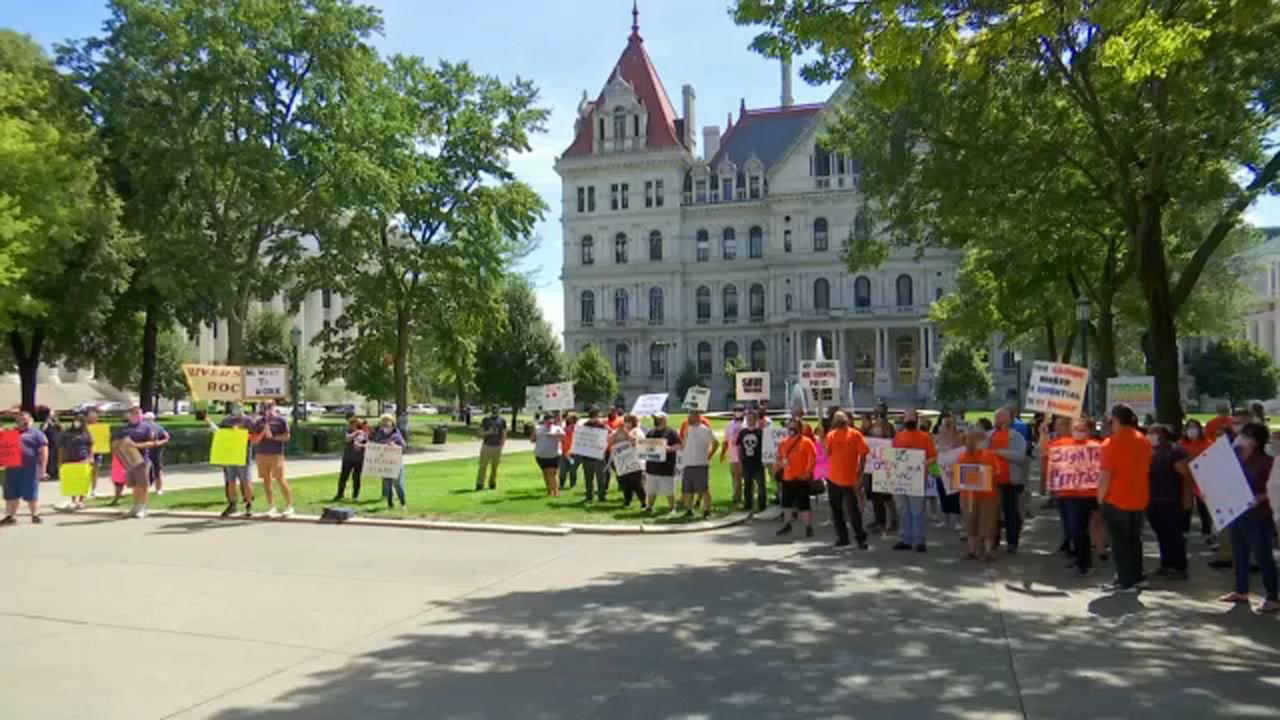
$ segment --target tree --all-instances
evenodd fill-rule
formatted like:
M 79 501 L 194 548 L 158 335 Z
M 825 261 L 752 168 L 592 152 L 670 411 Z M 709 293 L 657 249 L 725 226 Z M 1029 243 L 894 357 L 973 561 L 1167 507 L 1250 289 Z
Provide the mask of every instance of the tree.
M 976 347 L 961 341 L 954 341 L 947 344 L 940 359 L 935 386 L 935 390 L 938 400 L 945 405 L 957 403 L 962 406 L 970 399 L 984 399 L 990 396 L 992 389 L 992 378 Z
M 736 377 L 739 371 L 746 371 L 750 369 L 747 363 L 739 354 L 726 360 L 724 368 L 724 374 L 728 382 L 727 399 L 728 404 L 732 405 L 736 396 Z M 684 395 L 680 394 L 678 401 L 683 401 Z
M 739 0 L 735 14 L 740 22 L 767 24 L 754 46 L 763 53 L 781 55 L 814 48 L 818 59 L 803 70 L 809 79 L 852 78 L 881 110 L 910 120 L 901 129 L 899 152 L 927 154 L 949 143 L 959 149 L 956 183 L 1014 166 L 1013 159 L 1056 157 L 1058 170 L 1046 177 L 1035 173 L 1048 163 L 1034 162 L 1024 179 L 1026 192 L 1064 189 L 1067 174 L 1094 194 L 1103 229 L 1118 229 L 1146 305 L 1147 354 L 1157 382 L 1157 413 L 1162 422 L 1181 422 L 1176 319 L 1244 212 L 1280 176 L 1280 149 L 1267 139 L 1280 125 L 1280 91 L 1272 49 L 1280 26 L 1280 6 L 1266 0 L 1248 0 L 1227 5 L 1206 0 L 1153 5 L 1135 0 L 1104 0 L 1094 3 L 942 3 L 818 0 Z M 863 178 L 870 196 L 910 205 L 914 198 L 889 188 L 889 177 L 870 172 Z M 967 196 L 959 191 L 946 194 L 954 203 L 918 205 L 925 218 L 949 211 Z M 1174 214 L 1189 224 L 1177 239 L 1167 233 Z M 1175 255 L 1185 259 L 1180 268 L 1171 261 Z M 1090 257 L 1105 255 L 1096 246 Z
M 290 336 L 290 319 L 282 313 L 271 310 L 259 310 L 250 315 L 246 324 L 243 354 L 245 365 L 290 365 L 293 357 L 292 342 Z
M 680 373 L 675 380 L 675 396 L 678 402 L 682 402 L 686 396 L 689 388 L 701 385 L 701 378 L 693 362 L 686 362 Z
M 512 409 L 512 426 L 515 427 L 517 410 L 524 405 L 525 386 L 554 383 L 564 379 L 564 365 L 558 341 L 551 327 L 543 318 L 532 287 L 523 277 L 510 276 L 503 294 L 503 313 L 491 331 L 482 336 L 476 355 L 476 382 L 481 400 L 488 403 L 509 405 Z
M 1195 381 L 1197 393 L 1217 398 L 1226 398 L 1235 407 L 1239 407 L 1251 399 L 1268 399 L 1276 396 L 1280 372 L 1265 351 L 1244 339 L 1234 339 L 1216 343 L 1194 361 L 1189 369 Z
M 127 280 L 127 262 L 135 251 L 135 242 L 118 228 L 120 205 L 104 173 L 103 152 L 85 110 L 84 95 L 56 71 L 52 62 L 30 38 L 4 29 L 0 34 L 0 332 L 4 333 L 21 381 L 21 406 L 31 410 L 35 404 L 37 370 L 42 361 L 78 354 L 83 338 L 103 323 Z
M 592 344 L 580 352 L 573 362 L 570 373 L 574 386 L 575 400 L 584 406 L 605 405 L 612 402 L 618 393 L 619 385 L 613 368 L 596 345 Z

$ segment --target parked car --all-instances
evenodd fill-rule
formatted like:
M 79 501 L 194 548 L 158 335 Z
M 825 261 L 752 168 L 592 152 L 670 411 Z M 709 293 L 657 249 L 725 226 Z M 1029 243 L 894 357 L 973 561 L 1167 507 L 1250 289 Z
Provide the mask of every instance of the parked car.
M 356 405 L 352 403 L 338 403 L 334 404 L 329 404 L 325 406 L 325 414 L 344 416 L 352 415 L 357 413 Z
M 409 406 L 409 414 L 426 415 L 435 415 L 439 414 L 439 410 L 431 404 L 425 403 L 420 403 Z
M 100 414 L 123 414 L 127 412 L 129 408 L 129 404 L 124 402 L 115 401 L 101 402 L 97 405 L 97 409 Z
M 326 406 L 318 402 L 306 401 L 303 406 L 307 415 L 319 415 L 325 413 L 326 409 Z

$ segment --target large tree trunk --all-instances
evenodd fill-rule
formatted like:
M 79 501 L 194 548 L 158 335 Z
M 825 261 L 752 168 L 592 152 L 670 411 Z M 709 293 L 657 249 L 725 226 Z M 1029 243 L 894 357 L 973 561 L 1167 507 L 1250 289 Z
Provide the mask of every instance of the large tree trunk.
M 139 388 L 140 404 L 144 411 L 157 411 L 156 404 L 156 393 L 158 341 L 158 319 L 159 311 L 156 307 L 154 301 L 149 301 L 146 306 L 144 324 L 142 336 L 142 357 Z
M 1114 312 L 1110 305 L 1102 307 L 1094 329 L 1094 336 L 1096 355 L 1096 383 L 1104 389 L 1106 380 L 1117 375 L 1117 358 L 1116 353 Z
M 227 352 L 226 363 L 230 365 L 239 365 L 244 363 L 244 334 L 249 312 L 249 301 L 246 294 L 242 299 L 237 300 L 236 305 L 228 315 L 226 319 L 227 329 Z
M 408 431 L 407 421 L 408 415 L 408 385 L 407 362 L 409 353 L 410 333 L 407 311 L 403 307 L 398 311 L 397 322 L 397 347 L 394 360 L 394 377 L 397 414 L 397 423 L 407 435 Z
M 1049 358 L 1058 358 L 1056 332 L 1052 318 L 1045 318 L 1045 340 Z
M 1078 327 L 1073 323 L 1062 350 L 1061 354 L 1056 357 L 1057 362 L 1070 363 L 1078 334 Z
M 1175 320 L 1175 311 L 1169 285 L 1169 275 L 1162 231 L 1162 210 L 1157 200 L 1149 195 L 1141 199 L 1137 242 L 1139 257 L 1139 278 L 1148 309 L 1151 364 L 1156 386 L 1156 414 L 1158 421 L 1180 429 L 1183 414 L 1180 397 L 1179 374 L 1179 358 Z
M 33 412 L 35 407 L 38 371 L 44 338 L 44 334 L 40 329 L 33 332 L 29 348 L 19 331 L 10 331 L 9 336 L 11 349 L 20 379 L 20 408 L 28 412 Z

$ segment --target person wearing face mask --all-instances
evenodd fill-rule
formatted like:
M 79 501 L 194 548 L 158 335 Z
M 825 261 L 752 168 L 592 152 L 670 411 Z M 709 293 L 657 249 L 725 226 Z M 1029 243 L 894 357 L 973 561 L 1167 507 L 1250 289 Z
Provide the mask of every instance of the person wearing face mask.
M 1213 444 L 1213 440 L 1206 437 L 1206 433 L 1200 422 L 1194 419 L 1188 419 L 1184 426 L 1183 437 L 1179 440 L 1179 444 L 1187 455 L 1189 461 L 1194 459 L 1201 453 Z M 1214 538 L 1211 515 L 1207 506 L 1204 502 L 1197 484 L 1192 482 L 1195 508 L 1199 516 L 1201 535 L 1208 542 L 1212 544 Z M 1183 531 L 1189 533 L 1191 525 L 1191 515 L 1189 511 L 1185 517 Z
M 994 559 L 993 554 L 998 533 L 1000 506 L 997 492 L 994 487 L 991 491 L 965 490 L 959 493 L 964 512 L 969 559 L 979 559 L 989 562 Z M 964 451 L 956 460 L 957 465 L 982 465 L 989 468 L 993 478 L 1000 462 L 992 451 L 983 448 L 987 436 L 979 427 L 973 427 L 964 436 Z
M 893 546 L 893 550 L 908 550 L 913 548 L 917 552 L 927 552 L 925 533 L 925 496 L 898 494 L 893 497 L 899 513 L 900 541 Z M 928 482 L 928 466 L 936 459 L 937 451 L 930 435 L 919 429 L 919 420 L 916 412 L 912 410 L 904 414 L 903 429 L 894 436 L 893 447 L 899 449 L 911 449 L 923 451 L 925 455 L 925 474 L 921 482 Z
M 756 498 L 755 512 L 764 513 L 767 503 L 767 487 L 763 457 L 764 447 L 764 430 L 757 411 L 753 410 L 747 414 L 744 425 L 735 436 L 734 441 L 737 445 L 737 455 L 740 460 L 743 477 L 744 488 L 743 509 L 748 511 L 752 510 L 752 497 Z
M 1024 492 L 1027 457 L 1026 453 L 1025 436 L 1011 428 L 1011 412 L 1006 408 L 1001 408 L 994 415 L 994 429 L 989 439 L 989 447 L 997 456 L 998 464 L 995 480 L 1000 497 L 1008 554 L 1015 554 L 1018 549 L 1023 519 L 1018 497 Z
M 1098 508 L 1096 488 L 1066 489 L 1056 493 L 1068 542 L 1067 547 L 1072 552 L 1073 562 L 1069 567 L 1082 577 L 1092 575 L 1092 562 L 1091 521 Z M 1096 447 L 1100 443 L 1091 437 L 1092 421 L 1083 417 L 1070 420 L 1064 417 L 1058 417 L 1056 425 L 1058 430 L 1048 444 L 1049 449 L 1060 447 Z M 1063 432 L 1064 421 L 1069 426 L 1069 431 Z M 1047 465 L 1045 471 L 1047 478 Z
M 266 500 L 268 506 L 267 517 L 274 518 L 282 516 L 286 518 L 291 517 L 294 513 L 291 490 L 286 478 L 285 467 L 285 449 L 291 437 L 288 421 L 280 415 L 274 403 L 266 402 L 263 407 L 262 415 L 253 425 L 253 433 L 256 438 L 256 458 L 258 474 L 263 483 Z M 274 501 L 273 482 L 278 484 L 284 500 L 285 508 L 282 513 L 277 513 Z
M 253 486 L 250 464 L 252 457 L 252 444 L 246 450 L 244 465 L 223 466 L 224 490 L 228 505 L 220 516 L 225 519 L 232 516 L 237 510 L 238 497 L 242 496 L 245 503 L 243 517 L 252 518 Z M 243 429 L 252 434 L 254 422 L 245 412 L 239 403 L 232 403 L 215 429 Z
M 1147 511 L 1147 519 L 1156 535 L 1160 552 L 1160 565 L 1154 575 L 1173 580 L 1184 580 L 1188 578 L 1186 541 L 1182 530 L 1184 511 L 1190 509 L 1193 481 L 1189 470 L 1187 454 L 1180 445 L 1174 443 L 1172 430 L 1165 425 L 1153 424 L 1148 430 L 1148 437 L 1153 449 L 1149 472 L 1150 484 L 1150 499 Z
M 790 508 L 792 517 L 776 532 L 778 536 L 791 534 L 796 519 L 803 520 L 806 537 L 813 537 L 812 508 L 809 485 L 816 464 L 817 452 L 815 442 L 804 433 L 805 423 L 793 417 L 788 426 L 788 436 L 778 448 L 777 465 L 782 474 L 781 501 L 784 514 Z
M 733 503 L 735 507 L 742 503 L 743 493 L 743 472 L 737 440 L 738 433 L 745 428 L 744 416 L 746 408 L 739 404 L 734 407 L 732 420 L 728 423 L 724 435 L 724 442 L 721 447 L 720 461 L 724 462 L 727 454 L 728 458 L 733 489 Z M 750 497 L 745 505 L 749 508 L 750 504 Z
M 1216 406 L 1216 415 L 1205 424 L 1203 430 L 1203 437 L 1211 442 L 1216 440 L 1222 430 L 1231 428 L 1233 424 L 1232 409 L 1229 403 L 1221 403 Z
M 1055 415 L 1040 426 L 1038 433 L 1040 437 L 1040 473 L 1042 490 L 1049 498 L 1044 507 L 1055 507 L 1058 511 L 1062 536 L 1059 552 L 1073 559 L 1076 555 L 1069 529 L 1068 514 L 1064 493 L 1060 491 L 1050 492 L 1047 485 L 1049 474 L 1050 448 L 1063 445 L 1072 439 L 1072 420 L 1066 416 Z M 1091 496 L 1093 491 L 1087 491 Z
M 49 450 L 47 437 L 40 429 L 34 426 L 31 414 L 24 411 L 19 414 L 17 426 L 21 465 L 4 469 L 3 495 L 5 502 L 5 516 L 0 521 L 0 525 L 15 525 L 20 502 L 26 501 L 33 524 L 41 524 L 38 499 L 39 481 L 46 476 Z
M 1237 437 L 1237 456 L 1255 498 L 1249 509 L 1228 526 L 1231 539 L 1235 580 L 1233 591 L 1219 598 L 1222 602 L 1243 604 L 1249 602 L 1249 587 L 1251 560 L 1257 563 L 1261 572 L 1265 596 L 1264 602 L 1255 609 L 1257 613 L 1268 614 L 1280 612 L 1280 600 L 1277 576 L 1277 568 L 1273 553 L 1275 530 L 1266 486 L 1275 463 L 1265 452 L 1268 435 L 1267 427 L 1259 423 L 1246 423 Z
M 889 493 L 874 491 L 872 478 L 869 473 L 864 478 L 866 491 L 872 505 L 873 513 L 873 523 L 867 528 L 870 533 L 893 533 L 897 531 L 898 525 L 897 514 L 893 496 Z M 894 433 L 892 426 L 887 420 L 881 418 L 870 421 L 870 433 L 864 433 L 864 437 L 880 438 L 892 440 Z
M 1147 438 L 1137 430 L 1138 420 L 1133 410 L 1125 404 L 1117 404 L 1110 413 L 1111 435 L 1102 445 L 1101 474 L 1096 496 L 1101 507 L 1101 513 L 1111 539 L 1117 576 L 1114 582 L 1103 587 L 1103 592 L 1136 592 L 1145 581 L 1142 569 L 1142 520 L 1150 499 L 1150 482 L 1148 474 L 1153 450 Z
M 336 495 L 330 502 L 340 502 L 344 500 L 346 488 L 349 478 L 352 484 L 352 502 L 358 500 L 361 487 L 364 453 L 364 448 L 368 440 L 368 429 L 358 416 L 352 415 L 348 417 L 348 425 L 344 438 L 344 447 Z
M 832 521 L 837 533 L 836 547 L 850 546 L 849 528 L 846 523 L 846 511 L 853 528 L 858 547 L 864 550 L 868 548 L 867 537 L 862 520 L 862 511 L 856 491 L 869 449 L 861 432 L 851 427 L 847 415 L 843 412 L 837 412 L 832 417 L 832 429 L 826 435 L 824 439 L 830 467 L 830 476 L 828 480 L 828 497 L 832 513 Z
M 69 428 L 60 434 L 60 453 L 63 466 L 82 463 L 92 463 L 93 459 L 92 447 L 93 441 L 83 414 L 77 414 L 72 420 Z M 74 496 L 69 499 L 68 510 L 78 510 L 84 508 L 85 496 Z
M 126 423 L 113 433 L 113 453 L 125 469 L 124 484 L 117 486 L 117 495 L 125 485 L 132 489 L 133 505 L 127 517 L 142 519 L 146 517 L 147 509 L 148 490 L 150 478 L 150 464 L 145 453 L 155 445 L 155 427 L 145 421 L 140 407 L 134 406 L 129 409 Z
M 627 414 L 623 419 L 622 424 L 610 435 L 610 447 L 620 448 L 629 443 L 633 447 L 637 446 L 645 437 L 644 431 L 640 428 L 638 419 L 635 415 Z M 625 474 L 619 474 L 618 482 L 623 498 L 623 509 L 630 508 L 633 497 L 638 499 L 641 505 L 645 506 L 644 473 L 643 469 Z
M 682 440 L 679 434 L 668 426 L 666 412 L 658 411 L 653 416 L 654 428 L 647 433 L 647 439 L 663 439 L 668 450 L 663 461 L 646 461 L 646 513 L 653 514 L 657 496 L 667 496 L 669 512 L 675 513 L 675 477 L 677 454 L 682 448 Z
M 405 439 L 396 424 L 394 416 L 390 414 L 382 414 L 379 419 L 379 425 L 369 436 L 369 443 L 386 445 L 387 444 L 396 445 L 403 449 L 406 445 Z M 406 500 L 404 477 L 404 468 L 402 464 L 397 478 L 382 478 L 382 496 L 386 500 L 388 509 L 394 508 L 394 500 L 398 498 L 401 509 L 405 508 Z

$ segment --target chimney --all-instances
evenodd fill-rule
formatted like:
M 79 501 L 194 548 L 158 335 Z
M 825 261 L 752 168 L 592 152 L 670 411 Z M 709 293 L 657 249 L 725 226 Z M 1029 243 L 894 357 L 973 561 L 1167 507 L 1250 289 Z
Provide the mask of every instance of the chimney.
M 696 95 L 692 85 L 685 84 L 682 88 L 684 131 L 684 141 L 686 146 L 691 152 L 695 151 L 697 140 L 696 135 L 697 131 L 696 118 Z
M 707 126 L 702 129 L 703 137 L 703 159 L 708 162 L 712 160 L 718 152 L 720 148 L 721 132 L 719 126 Z
M 781 107 L 788 108 L 794 105 L 794 101 L 792 79 L 792 66 L 790 54 L 782 57 L 781 66 Z

